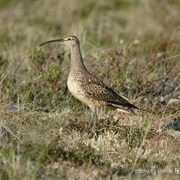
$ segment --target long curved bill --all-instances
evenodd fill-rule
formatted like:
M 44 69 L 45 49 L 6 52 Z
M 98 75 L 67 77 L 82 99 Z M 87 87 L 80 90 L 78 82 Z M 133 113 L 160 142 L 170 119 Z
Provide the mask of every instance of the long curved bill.
M 56 42 L 63 42 L 65 40 L 61 39 L 57 39 L 53 40 L 50 40 L 45 42 L 39 45 L 42 46 L 49 43 Z

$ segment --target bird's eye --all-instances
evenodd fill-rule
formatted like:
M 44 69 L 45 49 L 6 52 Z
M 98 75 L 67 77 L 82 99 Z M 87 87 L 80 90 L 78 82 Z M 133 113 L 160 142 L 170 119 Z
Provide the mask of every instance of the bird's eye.
M 68 40 L 71 40 L 71 38 L 68 38 Z

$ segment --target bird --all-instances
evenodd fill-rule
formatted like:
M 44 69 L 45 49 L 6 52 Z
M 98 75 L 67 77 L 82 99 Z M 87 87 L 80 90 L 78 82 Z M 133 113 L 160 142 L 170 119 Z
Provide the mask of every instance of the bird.
M 72 35 L 61 39 L 56 39 L 47 41 L 39 45 L 42 46 L 49 43 L 51 43 L 58 42 L 62 44 L 67 45 L 70 47 L 71 53 L 71 63 L 70 70 L 67 81 L 67 85 L 69 90 L 72 95 L 80 101 L 84 103 L 91 109 L 92 113 L 92 117 L 88 127 L 92 129 L 93 133 L 98 120 L 97 108 L 104 106 L 110 106 L 118 109 L 124 112 L 128 113 L 135 114 L 133 110 L 134 109 L 139 109 L 139 108 L 132 104 L 125 98 L 121 96 L 108 86 L 105 84 L 98 78 L 90 73 L 85 66 L 84 63 L 81 52 L 79 39 L 76 36 Z

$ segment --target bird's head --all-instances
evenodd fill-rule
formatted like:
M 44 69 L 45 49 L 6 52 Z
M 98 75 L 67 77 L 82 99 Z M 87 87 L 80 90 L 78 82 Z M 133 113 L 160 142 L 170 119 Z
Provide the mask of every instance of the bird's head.
M 40 45 L 41 46 L 46 45 L 44 44 L 55 42 L 59 42 L 63 44 L 68 45 L 70 47 L 72 47 L 80 44 L 79 39 L 75 36 L 69 36 L 63 39 L 59 39 L 51 40 L 45 42 Z

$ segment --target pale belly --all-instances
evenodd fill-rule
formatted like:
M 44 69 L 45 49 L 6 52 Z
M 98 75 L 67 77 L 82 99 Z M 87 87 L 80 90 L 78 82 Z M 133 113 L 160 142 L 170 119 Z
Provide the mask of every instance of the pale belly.
M 85 91 L 82 87 L 82 85 L 77 83 L 77 82 L 72 79 L 68 77 L 67 85 L 69 90 L 73 96 L 79 100 L 80 101 L 88 105 L 92 110 L 96 107 L 98 107 L 103 105 L 105 104 L 101 101 L 96 100 L 88 96 Z
M 67 85 L 69 90 L 74 97 L 83 102 L 87 101 L 85 100 L 86 98 L 85 92 L 83 91 L 82 87 L 73 80 L 72 81 L 69 77 L 67 83 Z

